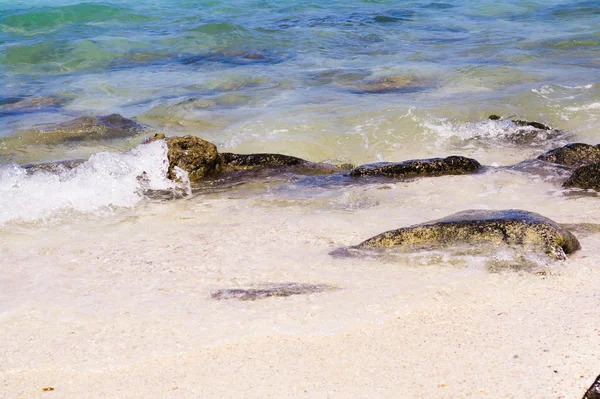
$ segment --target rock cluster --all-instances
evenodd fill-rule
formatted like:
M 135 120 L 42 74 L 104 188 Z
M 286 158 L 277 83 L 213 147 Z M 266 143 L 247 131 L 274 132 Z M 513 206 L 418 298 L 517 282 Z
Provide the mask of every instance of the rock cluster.
M 292 171 L 298 174 L 329 174 L 339 180 L 354 181 L 370 177 L 407 179 L 478 173 L 484 167 L 474 159 L 459 156 L 368 164 L 350 168 L 312 162 L 289 155 L 264 153 L 256 154 L 220 153 L 215 145 L 196 136 L 166 137 L 161 133 L 146 141 L 165 140 L 168 150 L 169 167 L 168 178 L 177 180 L 176 167 L 187 172 L 191 182 L 221 178 L 230 174 L 243 173 L 250 170 Z M 541 215 L 523 210 L 508 210 L 492 211 L 470 210 L 451 215 L 445 218 L 385 232 L 366 240 L 350 249 L 365 249 L 398 247 L 417 250 L 447 247 L 464 244 L 470 245 L 489 244 L 495 247 L 506 246 L 534 248 L 540 250 L 553 259 L 562 260 L 581 247 L 577 238 L 564 227 Z M 551 168 L 562 168 L 561 173 L 565 174 L 573 170 L 563 186 L 600 191 L 600 145 L 574 143 L 550 151 L 529 162 L 536 165 L 515 165 L 516 170 L 527 171 L 543 170 L 547 166 Z M 105 136 L 116 137 L 138 131 L 141 127 L 135 122 L 116 114 L 97 118 L 84 117 L 58 126 L 54 133 L 59 140 L 80 140 L 85 133 L 86 137 Z M 221 290 L 213 293 L 213 298 L 251 300 L 272 296 L 286 296 L 323 290 L 325 286 L 309 286 L 294 284 L 243 290 Z M 74 168 L 82 162 L 82 160 L 24 166 L 29 170 L 57 171 L 62 168 Z M 552 130 L 547 126 L 536 122 L 512 120 L 517 125 L 544 131 Z M 489 119 L 500 119 L 494 115 Z

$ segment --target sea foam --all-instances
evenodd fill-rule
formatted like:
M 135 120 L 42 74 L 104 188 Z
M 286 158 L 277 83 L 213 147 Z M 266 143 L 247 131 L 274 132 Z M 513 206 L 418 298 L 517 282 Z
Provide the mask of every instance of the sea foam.
M 102 152 L 92 155 L 89 160 L 72 169 L 61 168 L 55 173 L 39 170 L 31 171 L 14 164 L 0 165 L 0 225 L 10 221 L 19 222 L 45 222 L 66 213 L 90 213 L 101 214 L 110 213 L 119 207 L 132 207 L 142 200 L 149 190 L 168 190 L 186 193 L 190 193 L 189 182 L 185 176 L 181 176 L 183 183 L 176 183 L 167 178 L 168 165 L 167 148 L 165 141 L 156 141 L 138 146 L 125 153 L 116 153 Z

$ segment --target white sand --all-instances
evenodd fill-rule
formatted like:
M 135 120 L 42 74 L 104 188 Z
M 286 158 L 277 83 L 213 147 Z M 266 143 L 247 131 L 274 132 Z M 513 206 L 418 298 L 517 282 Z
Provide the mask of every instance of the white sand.
M 454 266 L 443 260 L 441 264 L 417 266 L 406 260 L 396 263 L 377 260 L 333 259 L 327 253 L 338 246 L 355 243 L 377 232 L 465 209 L 474 197 L 468 190 L 484 192 L 475 178 L 464 177 L 402 185 L 402 192 L 374 187 L 343 190 L 338 196 L 303 200 L 281 194 L 259 198 L 233 193 L 165 204 L 148 205 L 129 214 L 49 228 L 18 228 L 1 232 L 0 297 L 0 398 L 276 397 L 505 398 L 580 398 L 600 371 L 600 233 L 581 237 L 582 249 L 565 262 L 547 268 L 547 276 L 521 272 L 489 273 L 476 265 Z M 211 300 L 210 293 L 214 289 L 252 286 L 264 282 L 301 282 L 339 286 L 339 291 L 249 302 Z M 523 206 L 563 222 L 600 222 L 594 198 L 549 197 Z M 477 197 L 496 209 L 508 208 L 515 195 L 553 186 L 508 176 L 512 184 L 503 184 L 504 196 Z M 418 194 L 423 201 L 416 210 L 408 207 Z M 492 175 L 484 183 L 493 188 L 501 177 Z M 448 201 L 457 184 L 464 189 Z

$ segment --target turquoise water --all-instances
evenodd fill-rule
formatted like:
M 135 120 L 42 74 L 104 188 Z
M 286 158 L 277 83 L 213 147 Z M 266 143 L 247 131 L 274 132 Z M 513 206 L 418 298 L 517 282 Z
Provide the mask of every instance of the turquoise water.
M 550 140 L 532 145 L 515 147 L 502 140 L 507 125 L 486 120 L 490 114 L 535 120 L 569 132 L 568 141 L 600 142 L 600 4 L 596 1 L 452 1 L 442 2 L 420 1 L 144 1 L 134 2 L 2 1 L 0 56 L 3 86 L 0 110 L 0 137 L 19 136 L 25 130 L 42 133 L 56 124 L 82 116 L 119 113 L 147 127 L 145 134 L 121 140 L 37 144 L 16 140 L 0 140 L 0 164 L 37 162 L 88 157 L 101 151 L 121 152 L 132 148 L 157 131 L 170 135 L 195 134 L 215 143 L 220 150 L 240 152 L 281 152 L 316 161 L 363 163 L 457 154 L 475 157 L 485 164 L 512 164 L 567 142 Z
M 118 112 L 130 117 L 145 115 L 148 123 L 164 131 L 182 120 L 189 120 L 193 130 L 219 141 L 218 130 L 272 115 L 306 114 L 309 125 L 329 116 L 330 109 L 359 104 L 371 112 L 375 103 L 434 110 L 433 116 L 447 116 L 446 107 L 460 107 L 453 117 L 469 120 L 468 112 L 491 109 L 535 117 L 556 120 L 562 117 L 548 112 L 549 103 L 531 97 L 530 90 L 552 85 L 572 87 L 595 85 L 586 92 L 573 94 L 560 105 L 582 102 L 584 106 L 599 101 L 600 61 L 600 5 L 595 1 L 524 1 L 490 2 L 455 1 L 441 2 L 419 1 L 227 1 L 184 1 L 94 2 L 80 3 L 68 1 L 2 2 L 1 55 L 4 104 L 24 99 L 56 96 L 62 99 L 55 104 L 21 113 L 14 107 L 3 110 L 3 137 L 31 124 L 76 115 Z M 383 97 L 360 90 L 360 83 L 387 75 L 408 75 L 419 83 Z M 168 110 L 160 109 L 189 98 L 211 99 L 209 110 Z M 596 128 L 595 121 L 586 120 L 578 129 L 588 129 L 586 122 Z M 313 128 L 333 130 L 331 125 Z M 319 109 L 306 111 L 311 103 Z M 32 120 L 31 111 L 40 113 Z

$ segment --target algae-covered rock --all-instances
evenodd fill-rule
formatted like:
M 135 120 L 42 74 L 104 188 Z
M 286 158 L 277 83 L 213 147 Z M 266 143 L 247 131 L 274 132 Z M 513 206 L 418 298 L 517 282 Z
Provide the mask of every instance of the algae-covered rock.
M 590 164 L 580 167 L 576 169 L 568 180 L 564 182 L 564 187 L 575 187 L 585 189 L 592 189 L 600 192 L 600 162 L 596 163 Z
M 235 299 L 243 301 L 253 301 L 258 299 L 262 299 L 270 297 L 286 297 L 295 295 L 319 293 L 327 291 L 335 290 L 336 288 L 332 286 L 322 284 L 318 285 L 294 283 L 286 283 L 282 284 L 273 284 L 263 285 L 258 288 L 252 289 L 223 289 L 215 291 L 211 295 L 212 298 L 218 300 Z
M 169 168 L 168 177 L 173 180 L 176 180 L 175 166 L 187 172 L 191 181 L 196 181 L 215 176 L 222 170 L 223 160 L 219 153 L 215 145 L 196 136 L 185 136 L 181 137 L 170 137 L 165 139 L 168 148 Z M 157 135 L 156 139 L 162 139 L 165 135 Z
M 369 239 L 352 248 L 361 249 L 396 247 L 403 247 L 409 249 L 432 249 L 462 244 L 474 245 L 483 244 L 492 244 L 496 246 L 520 246 L 539 249 L 554 259 L 567 259 L 565 254 L 569 254 L 581 248 L 577 238 L 567 230 L 551 220 L 536 213 L 520 210 L 505 210 L 497 211 L 475 210 L 469 210 L 453 214 L 445 218 L 395 230 L 385 232 Z
M 571 167 L 578 167 L 593 163 L 600 162 L 600 144 L 596 146 L 582 143 L 573 143 L 562 147 L 551 150 L 539 156 L 537 159 L 548 162 L 564 165 Z
M 590 388 L 587 390 L 582 399 L 600 399 L 600 375 L 598 375 L 598 376 Z
M 58 124 L 52 128 L 48 129 L 35 129 L 22 131 L 15 135 L 4 139 L 6 142 L 17 141 L 21 145 L 49 145 L 90 140 L 95 140 L 124 138 L 136 135 L 144 128 L 134 121 L 117 114 L 110 115 L 94 117 L 80 117 L 64 123 Z
M 394 163 L 390 162 L 384 162 L 364 165 L 356 167 L 349 172 L 351 176 L 355 177 L 366 176 L 382 176 L 400 178 L 406 178 L 449 175 L 459 175 L 473 173 L 481 168 L 481 164 L 477 161 L 473 159 L 460 156 L 450 156 L 446 158 L 438 158 L 415 160 Z

